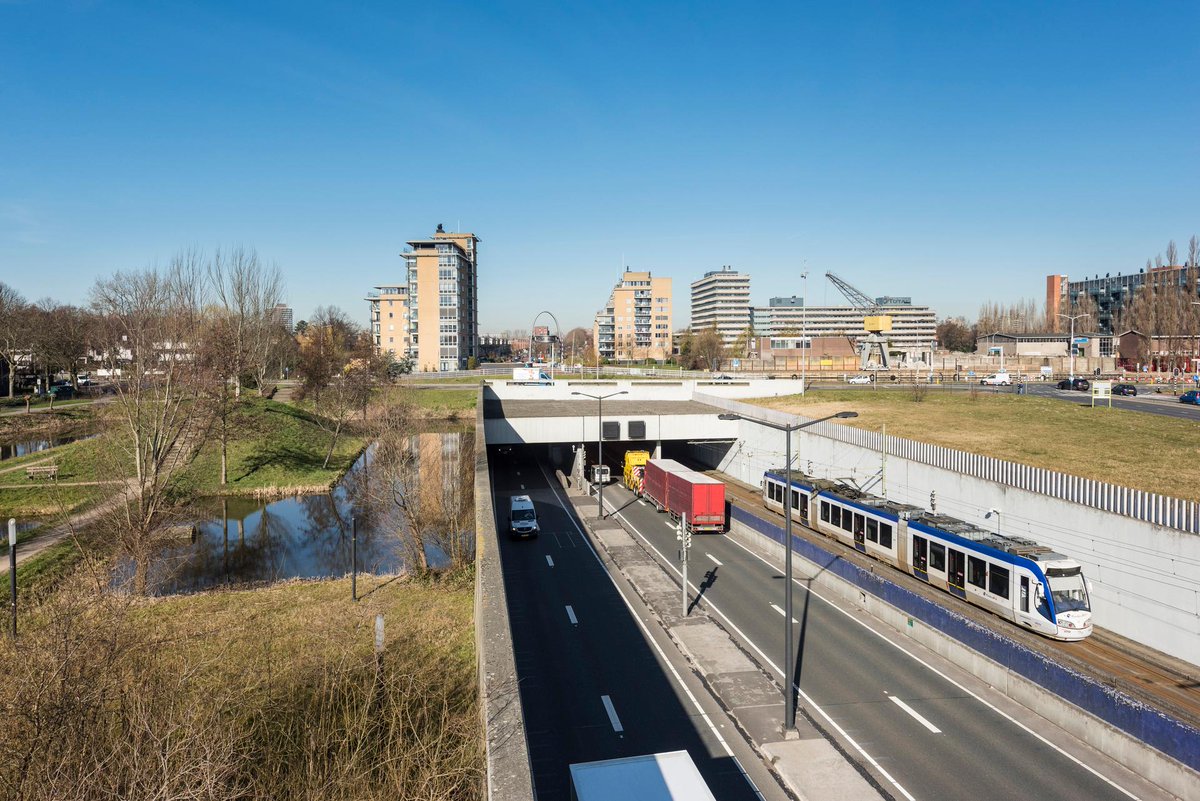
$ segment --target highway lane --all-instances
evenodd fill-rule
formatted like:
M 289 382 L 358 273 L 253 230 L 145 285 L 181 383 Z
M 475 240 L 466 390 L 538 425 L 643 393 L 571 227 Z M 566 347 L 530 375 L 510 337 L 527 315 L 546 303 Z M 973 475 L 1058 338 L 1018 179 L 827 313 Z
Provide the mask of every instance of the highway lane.
M 643 629 L 577 526 L 572 512 L 533 459 L 519 453 L 503 457 L 492 454 L 495 505 L 522 707 L 525 715 L 531 762 L 539 801 L 568 800 L 570 763 L 687 749 L 718 798 L 754 801 L 760 797 L 742 769 L 769 800 L 786 796 L 739 736 L 718 705 L 709 698 L 654 623 Z M 512 541 L 506 535 L 507 501 L 514 493 L 531 495 L 543 533 L 536 540 Z M 644 620 L 650 617 L 634 596 L 628 599 Z M 674 672 L 664 657 L 674 660 Z
M 864 614 L 847 613 L 799 587 L 795 595 L 797 669 L 802 700 L 821 724 L 823 714 L 846 735 L 865 761 L 876 765 L 897 797 L 917 799 L 957 799 L 979 796 L 995 798 L 1119 799 L 1157 796 L 1153 788 L 1113 763 L 1104 772 L 1133 790 L 1124 790 L 1080 764 L 1075 752 L 1101 761 L 1107 758 L 1074 742 L 1070 754 L 1060 751 L 944 675 L 855 621 Z M 723 622 L 737 631 L 781 677 L 781 610 L 784 605 L 781 573 L 724 536 L 699 535 L 694 538 L 689 579 L 694 591 L 707 582 L 704 599 Z M 605 494 L 632 528 L 665 558 L 676 559 L 675 534 L 666 516 L 633 499 L 626 490 L 614 488 Z

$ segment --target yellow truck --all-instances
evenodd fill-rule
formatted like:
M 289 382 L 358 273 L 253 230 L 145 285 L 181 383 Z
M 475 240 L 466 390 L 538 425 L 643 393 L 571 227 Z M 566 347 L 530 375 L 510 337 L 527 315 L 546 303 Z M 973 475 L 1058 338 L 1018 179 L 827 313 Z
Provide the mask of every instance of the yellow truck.
M 623 474 L 625 486 L 636 494 L 641 496 L 643 487 L 643 476 L 646 462 L 650 460 L 650 452 L 642 450 L 626 451 L 624 462 L 624 470 Z

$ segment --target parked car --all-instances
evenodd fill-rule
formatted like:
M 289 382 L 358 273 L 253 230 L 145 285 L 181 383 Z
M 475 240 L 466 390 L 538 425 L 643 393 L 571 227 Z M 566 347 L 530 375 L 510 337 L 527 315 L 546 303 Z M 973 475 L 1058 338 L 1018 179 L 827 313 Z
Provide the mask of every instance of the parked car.
M 867 375 L 856 375 L 848 378 L 848 383 L 861 385 L 862 384 L 868 384 L 872 382 L 871 376 Z
M 1200 406 L 1200 391 L 1195 390 L 1191 390 L 1182 394 L 1179 398 L 1180 402 Z
M 999 372 L 983 377 L 980 382 L 981 385 L 996 386 L 1007 386 L 1011 385 L 1011 379 L 1009 373 L 1005 372 Z
M 1064 379 L 1058 382 L 1057 388 L 1061 390 L 1065 390 L 1086 391 L 1090 390 L 1090 381 L 1081 377 L 1077 377 L 1073 379 Z
M 1137 396 L 1138 393 L 1135 385 L 1126 383 L 1113 384 L 1112 391 L 1112 395 L 1133 396 Z
M 75 393 L 72 385 L 68 383 L 52 385 L 48 393 L 58 400 L 67 400 L 73 398 Z

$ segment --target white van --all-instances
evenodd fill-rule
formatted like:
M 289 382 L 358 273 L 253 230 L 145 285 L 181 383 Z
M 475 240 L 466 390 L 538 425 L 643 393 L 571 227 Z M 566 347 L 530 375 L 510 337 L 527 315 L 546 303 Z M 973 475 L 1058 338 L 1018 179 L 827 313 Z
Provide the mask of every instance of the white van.
M 528 536 L 537 537 L 539 529 L 533 503 L 528 495 L 511 496 L 509 520 L 510 535 L 514 538 Z
M 1000 386 L 1006 386 L 1011 385 L 1011 380 L 1008 372 L 999 372 L 985 377 L 980 381 L 981 385 Z

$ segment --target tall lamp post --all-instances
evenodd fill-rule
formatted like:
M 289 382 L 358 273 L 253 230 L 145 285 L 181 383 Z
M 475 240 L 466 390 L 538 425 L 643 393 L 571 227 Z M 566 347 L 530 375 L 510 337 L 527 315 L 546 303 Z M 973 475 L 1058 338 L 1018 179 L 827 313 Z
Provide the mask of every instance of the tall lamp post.
M 1073 315 L 1057 314 L 1056 316 L 1065 318 L 1070 320 L 1071 325 L 1070 330 L 1070 340 L 1069 344 L 1070 362 L 1070 378 L 1073 383 L 1074 377 L 1075 352 L 1075 344 L 1074 340 L 1075 320 L 1090 316 L 1090 314 L 1086 314 Z
M 8 519 L 9 564 L 11 599 L 11 634 L 15 642 L 17 634 L 17 599 L 16 560 L 17 531 L 15 518 Z
M 602 443 L 603 439 L 602 424 L 602 400 L 616 396 L 628 394 L 628 391 L 620 391 L 603 395 L 593 395 L 572 390 L 571 394 L 598 400 L 598 429 L 597 436 L 598 452 L 597 465 L 602 467 Z M 604 483 L 597 474 L 598 494 L 598 517 L 602 520 L 604 515 L 603 506 L 603 489 Z
M 801 272 L 802 284 L 802 310 L 801 333 L 802 362 L 801 369 L 802 391 L 800 393 L 806 395 L 807 391 L 806 370 L 809 350 L 811 349 L 811 343 L 806 341 L 807 335 L 806 322 L 807 284 L 808 270 Z
M 791 464 L 791 435 L 798 430 L 835 418 L 845 419 L 858 417 L 858 412 L 844 411 L 818 419 L 796 424 L 780 424 L 761 419 L 732 413 L 719 415 L 720 420 L 744 420 L 785 433 L 785 468 L 788 479 L 784 493 L 785 521 L 785 601 L 784 624 L 785 632 L 784 685 L 785 709 L 782 729 L 785 735 L 794 734 L 796 709 L 794 689 L 794 665 L 795 661 L 792 626 L 793 611 L 792 588 L 792 521 L 790 512 L 792 508 L 792 492 L 790 480 Z
M 1197 326 L 1197 333 L 1194 339 L 1196 346 L 1195 351 L 1195 355 L 1192 360 L 1192 369 L 1194 375 L 1200 375 L 1200 323 Z M 1196 306 L 1200 306 L 1200 301 L 1192 301 L 1191 305 Z M 1195 385 L 1200 389 L 1200 382 Z

